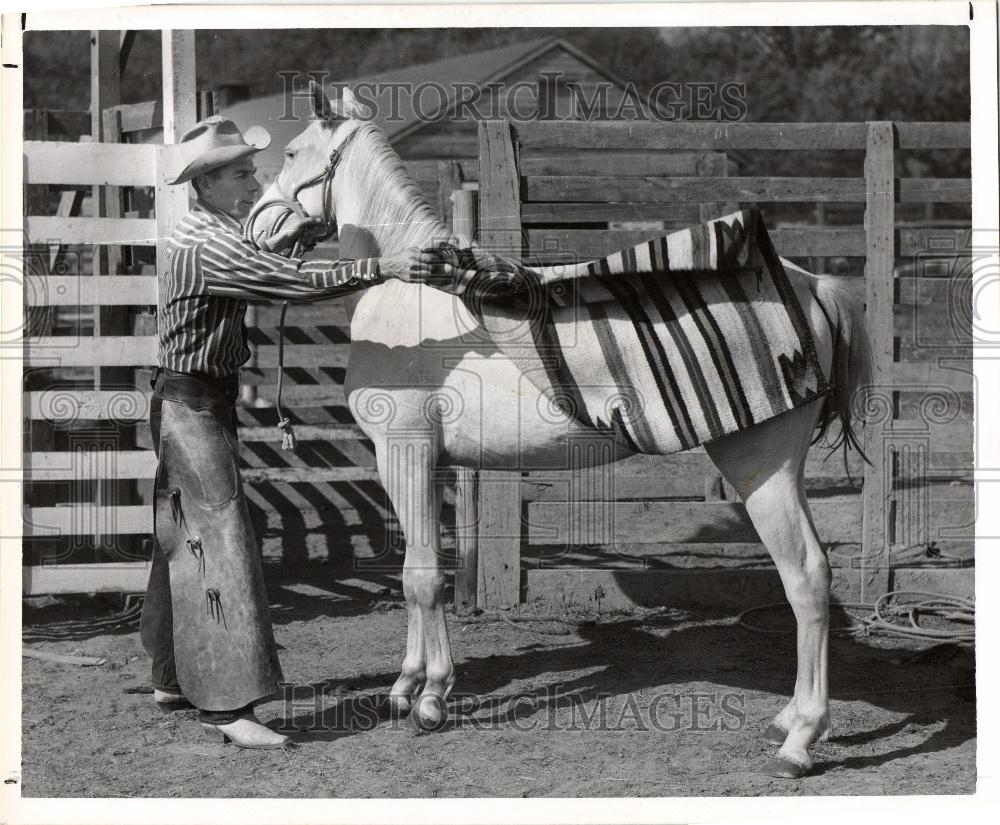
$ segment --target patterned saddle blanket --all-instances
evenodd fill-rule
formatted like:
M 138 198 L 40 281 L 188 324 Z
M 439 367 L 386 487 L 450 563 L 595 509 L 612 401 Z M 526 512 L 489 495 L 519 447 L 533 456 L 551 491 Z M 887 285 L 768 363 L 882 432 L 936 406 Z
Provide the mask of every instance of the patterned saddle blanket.
M 800 273 L 785 271 L 758 210 L 750 209 L 671 233 L 601 259 L 577 264 L 536 268 L 477 249 L 435 249 L 458 271 L 445 283 L 433 284 L 460 295 L 505 355 L 527 367 L 544 363 L 552 402 L 591 428 L 607 432 L 632 451 L 658 455 L 683 450 L 746 428 L 814 400 L 831 390 L 819 363 L 804 307 L 809 298 L 809 284 Z

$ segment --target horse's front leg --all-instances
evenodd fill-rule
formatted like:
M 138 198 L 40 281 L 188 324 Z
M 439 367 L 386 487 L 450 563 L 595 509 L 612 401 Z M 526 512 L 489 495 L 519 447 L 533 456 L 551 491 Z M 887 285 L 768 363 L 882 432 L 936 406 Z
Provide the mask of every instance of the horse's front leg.
M 389 701 L 391 713 L 398 716 L 405 715 L 410 711 L 413 699 L 423 685 L 425 678 L 425 650 L 421 614 L 416 599 L 415 589 L 404 562 L 403 581 L 403 588 L 408 614 L 408 621 L 406 651 L 401 666 L 400 674 L 390 690 Z
M 455 680 L 444 612 L 444 591 L 445 579 L 441 564 L 439 519 L 444 485 L 433 480 L 437 454 L 433 437 L 391 438 L 378 452 L 379 471 L 404 533 L 406 549 L 403 573 L 403 587 L 409 613 L 407 644 L 400 675 L 390 691 L 391 708 L 397 713 L 407 713 L 417 692 L 416 722 L 433 728 L 446 715 L 445 702 Z

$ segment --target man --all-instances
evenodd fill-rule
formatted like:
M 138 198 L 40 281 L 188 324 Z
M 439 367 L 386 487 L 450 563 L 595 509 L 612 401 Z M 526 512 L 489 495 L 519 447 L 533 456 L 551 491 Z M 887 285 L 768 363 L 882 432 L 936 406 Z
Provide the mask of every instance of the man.
M 217 116 L 201 121 L 183 136 L 178 148 L 186 165 L 170 184 L 192 183 L 197 197 L 193 210 L 181 221 L 167 246 L 167 266 L 160 269 L 158 320 L 159 367 L 154 371 L 151 428 L 158 459 L 154 506 L 154 555 L 141 624 L 142 643 L 151 656 L 154 698 L 164 710 L 192 705 L 200 710 L 200 721 L 209 737 L 248 748 L 281 748 L 289 741 L 256 721 L 252 705 L 275 694 L 282 678 L 270 619 L 259 548 L 249 518 L 238 467 L 235 409 L 239 368 L 249 357 L 244 320 L 247 299 L 312 300 L 334 297 L 390 279 L 417 280 L 429 275 L 433 256 L 413 250 L 391 257 L 353 261 L 305 261 L 276 254 L 318 230 L 319 220 L 290 217 L 283 231 L 268 240 L 266 251 L 243 238 L 241 220 L 249 215 L 260 190 L 251 156 L 268 146 L 271 137 L 260 127 L 248 128 L 245 138 L 231 121 Z

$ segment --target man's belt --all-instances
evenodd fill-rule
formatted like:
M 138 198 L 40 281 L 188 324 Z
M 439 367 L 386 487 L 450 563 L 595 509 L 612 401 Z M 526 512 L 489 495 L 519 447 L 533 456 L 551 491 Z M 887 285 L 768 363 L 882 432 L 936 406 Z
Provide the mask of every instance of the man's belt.
M 232 409 L 239 394 L 239 375 L 234 373 L 228 376 L 219 377 L 197 372 L 185 373 L 158 367 L 153 370 L 150 383 L 154 393 L 163 399 L 177 401 L 193 409 L 209 409 L 223 422 L 229 426 L 232 416 Z

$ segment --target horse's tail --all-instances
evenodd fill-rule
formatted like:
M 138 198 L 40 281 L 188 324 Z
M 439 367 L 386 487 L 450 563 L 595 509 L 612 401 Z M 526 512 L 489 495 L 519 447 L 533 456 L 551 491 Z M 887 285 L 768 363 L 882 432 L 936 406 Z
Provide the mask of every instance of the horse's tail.
M 858 450 L 864 460 L 869 462 L 854 428 L 854 413 L 858 411 L 863 416 L 868 408 L 872 370 L 870 343 L 865 326 L 863 306 L 850 295 L 842 278 L 825 275 L 813 275 L 813 291 L 831 324 L 833 333 L 833 355 L 830 379 L 832 389 L 826 396 L 819 417 L 816 441 L 823 441 L 833 421 L 839 422 L 840 432 L 830 445 L 832 452 L 842 446 L 845 453 L 852 447 Z

